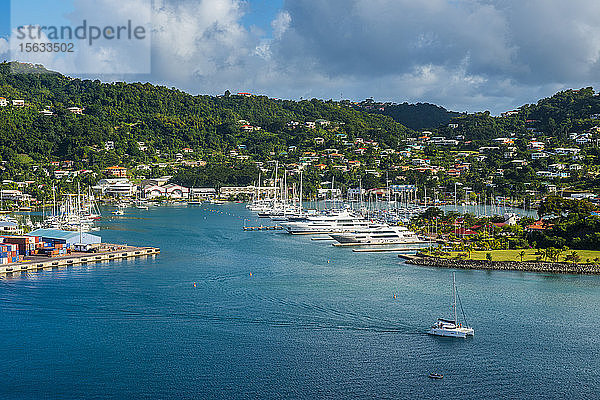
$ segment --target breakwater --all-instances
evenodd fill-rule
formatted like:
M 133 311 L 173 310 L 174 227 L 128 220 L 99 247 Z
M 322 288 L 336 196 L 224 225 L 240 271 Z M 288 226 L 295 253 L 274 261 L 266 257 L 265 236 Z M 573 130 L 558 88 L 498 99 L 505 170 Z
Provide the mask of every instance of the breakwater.
M 600 265 L 594 264 L 581 264 L 554 262 L 539 262 L 535 261 L 531 262 L 507 261 L 466 260 L 459 260 L 433 257 L 418 255 L 399 255 L 399 257 L 404 258 L 408 264 L 423 266 L 443 268 L 462 269 L 496 270 L 505 271 L 516 271 L 546 273 L 600 275 Z

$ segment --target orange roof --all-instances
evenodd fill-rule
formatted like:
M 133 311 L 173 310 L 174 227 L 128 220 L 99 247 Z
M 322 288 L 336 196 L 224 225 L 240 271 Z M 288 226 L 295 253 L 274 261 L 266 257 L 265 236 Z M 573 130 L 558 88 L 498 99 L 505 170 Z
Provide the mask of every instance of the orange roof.
M 540 221 L 536 221 L 532 224 L 527 226 L 527 229 L 530 230 L 545 230 L 550 228 L 554 225 L 550 224 L 549 224 L 542 220 L 538 220 Z
M 110 170 L 122 169 L 126 169 L 125 167 L 113 166 L 112 167 L 108 167 L 105 169 Z

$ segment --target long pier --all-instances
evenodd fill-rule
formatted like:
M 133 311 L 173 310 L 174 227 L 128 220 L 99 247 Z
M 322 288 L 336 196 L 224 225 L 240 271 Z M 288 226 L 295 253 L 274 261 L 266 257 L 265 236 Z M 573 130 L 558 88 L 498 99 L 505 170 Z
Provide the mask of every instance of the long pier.
M 258 231 L 277 230 L 284 230 L 283 226 L 277 225 L 262 225 L 260 226 L 244 226 L 243 229 L 245 231 Z
M 4 265 L 0 265 L 0 275 L 9 274 L 19 272 L 36 271 L 77 265 L 119 260 L 125 259 L 158 255 L 160 252 L 160 248 L 148 247 L 136 247 L 129 246 L 119 249 L 96 253 L 88 253 L 78 252 L 70 255 L 50 258 L 38 256 L 34 256 L 33 259 L 27 259 L 21 262 L 13 263 Z
M 354 249 L 351 251 L 361 253 L 366 252 L 364 253 L 373 252 L 411 252 L 416 251 L 414 252 L 421 250 L 420 248 L 410 247 L 404 247 L 400 248 L 368 248 Z
M 380 242 L 370 243 L 358 242 L 338 243 L 334 243 L 333 246 L 339 247 L 362 246 L 382 246 L 414 244 L 416 245 L 421 244 L 426 244 L 429 242 L 421 241 L 402 242 Z M 421 248 L 415 247 L 415 250 L 420 250 Z

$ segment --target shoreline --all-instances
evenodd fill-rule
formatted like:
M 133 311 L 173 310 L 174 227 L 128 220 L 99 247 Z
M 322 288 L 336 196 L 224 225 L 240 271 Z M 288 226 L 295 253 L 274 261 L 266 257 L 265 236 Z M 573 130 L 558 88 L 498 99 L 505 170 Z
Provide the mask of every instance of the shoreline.
M 407 264 L 429 267 L 480 270 L 511 271 L 562 274 L 593 275 L 600 275 L 600 265 L 592 264 L 578 264 L 558 262 L 518 261 L 498 261 L 476 260 L 458 260 L 418 255 L 401 255 L 397 256 L 405 260 Z

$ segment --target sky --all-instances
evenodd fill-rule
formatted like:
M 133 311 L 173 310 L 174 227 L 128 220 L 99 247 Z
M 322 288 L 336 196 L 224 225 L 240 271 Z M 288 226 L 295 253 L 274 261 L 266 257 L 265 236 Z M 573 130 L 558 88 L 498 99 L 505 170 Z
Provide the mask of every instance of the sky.
M 550 96 L 559 90 L 592 86 L 598 88 L 600 72 L 600 0 L 590 0 L 247 0 L 152 0 L 152 32 L 150 72 L 142 74 L 129 73 L 92 76 L 104 80 L 146 81 L 177 88 L 195 94 L 221 94 L 226 90 L 267 95 L 271 97 L 292 99 L 309 98 L 362 100 L 371 97 L 380 101 L 434 103 L 455 111 L 471 112 L 488 110 L 495 114 Z M 7 40 L 11 30 L 8 0 L 0 0 L 0 60 L 11 59 Z M 57 13 L 56 3 L 38 0 L 14 0 L 30 2 L 31 13 Z M 94 4 L 132 9 L 145 0 L 96 0 Z M 97 54 L 88 54 L 90 66 L 97 64 Z M 91 77 L 74 72 L 72 76 Z M 102 14 L 103 6 L 98 6 L 97 13 Z

